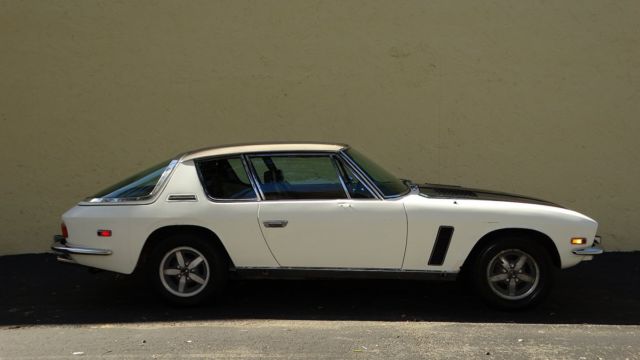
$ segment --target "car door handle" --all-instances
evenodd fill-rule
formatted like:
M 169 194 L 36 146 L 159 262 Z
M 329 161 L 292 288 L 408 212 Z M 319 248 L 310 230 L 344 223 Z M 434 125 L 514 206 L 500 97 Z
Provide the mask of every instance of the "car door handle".
M 283 228 L 287 226 L 288 222 L 287 220 L 267 220 L 269 221 L 264 221 L 263 223 L 266 228 Z

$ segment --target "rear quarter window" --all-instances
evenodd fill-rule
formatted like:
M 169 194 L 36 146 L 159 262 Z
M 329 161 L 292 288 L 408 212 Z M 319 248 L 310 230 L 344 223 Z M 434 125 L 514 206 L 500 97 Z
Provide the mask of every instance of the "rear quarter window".
M 257 197 L 240 157 L 230 157 L 228 158 L 218 158 L 201 160 L 196 162 L 196 165 L 203 188 L 208 196 L 216 200 L 255 200 Z

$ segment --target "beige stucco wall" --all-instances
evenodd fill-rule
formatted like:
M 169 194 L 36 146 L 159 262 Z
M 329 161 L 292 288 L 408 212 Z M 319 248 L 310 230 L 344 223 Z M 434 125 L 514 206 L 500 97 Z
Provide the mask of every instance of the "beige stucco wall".
M 542 197 L 568 206 L 598 219 L 609 250 L 640 250 L 640 151 L 640 2 L 634 1 L 204 1 L 24 1 L 0 0 L 0 230 L 0 254 L 45 251 L 58 227 L 60 214 L 81 198 L 133 172 L 183 150 L 222 143 L 273 140 L 310 140 L 347 142 L 364 150 L 403 178 L 492 188 Z

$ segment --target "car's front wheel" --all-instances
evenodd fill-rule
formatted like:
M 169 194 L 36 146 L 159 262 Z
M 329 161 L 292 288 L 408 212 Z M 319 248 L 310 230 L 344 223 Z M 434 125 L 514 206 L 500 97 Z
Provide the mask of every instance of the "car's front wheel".
M 226 282 L 226 264 L 225 260 L 208 240 L 195 234 L 173 234 L 162 240 L 153 251 L 147 266 L 147 275 L 157 291 L 167 300 L 178 305 L 196 305 L 210 299 L 223 288 Z
M 473 267 L 471 276 L 474 286 L 481 297 L 490 305 L 503 309 L 522 309 L 536 305 L 547 295 L 552 285 L 555 272 L 548 253 L 541 245 L 533 240 L 516 238 L 503 238 L 490 244 L 480 251 Z

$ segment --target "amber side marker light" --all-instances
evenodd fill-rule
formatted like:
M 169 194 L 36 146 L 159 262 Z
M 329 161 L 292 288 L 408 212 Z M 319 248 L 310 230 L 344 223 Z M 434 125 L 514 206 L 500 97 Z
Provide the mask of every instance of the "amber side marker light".
M 581 237 L 571 238 L 571 244 L 574 245 L 584 245 L 587 243 L 586 238 Z
M 112 235 L 112 231 L 110 230 L 98 230 L 97 233 L 98 236 L 101 237 L 111 237 Z

